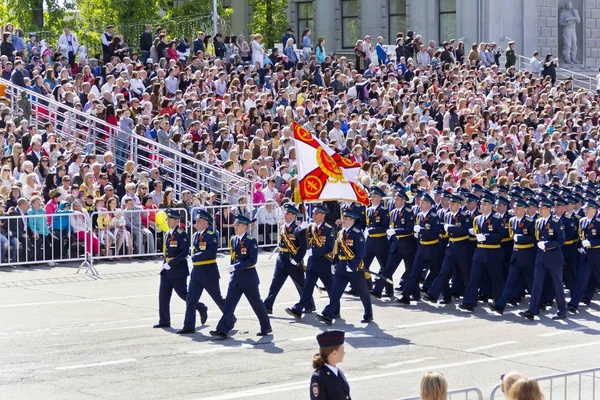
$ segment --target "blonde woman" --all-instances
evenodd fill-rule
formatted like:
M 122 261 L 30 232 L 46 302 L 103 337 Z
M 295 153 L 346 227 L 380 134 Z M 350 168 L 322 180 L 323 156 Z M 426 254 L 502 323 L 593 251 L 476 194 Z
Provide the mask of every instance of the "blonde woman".
M 540 389 L 539 385 L 536 381 L 532 379 L 522 378 L 513 384 L 508 394 L 507 400 L 544 400 L 544 396 Z
M 447 400 L 447 381 L 441 373 L 437 372 L 429 372 L 424 375 L 421 381 L 420 388 L 420 394 L 421 400 Z
M 11 188 L 17 182 L 12 175 L 11 169 L 9 165 L 4 165 L 1 170 L 0 177 L 1 182 L 0 195 L 6 198 Z
M 515 382 L 526 377 L 523 376 L 519 373 L 515 371 L 511 371 L 511 372 L 501 376 L 501 390 L 505 395 L 506 396 L 510 391 Z
M 96 191 L 94 181 L 94 174 L 91 172 L 89 172 L 84 175 L 84 180 L 79 189 L 83 192 L 82 197 L 86 197 L 87 195 L 91 195 L 95 197 L 96 197 Z
M 30 173 L 26 175 L 24 173 L 23 176 L 26 176 L 25 183 L 23 187 L 23 195 L 27 200 L 31 200 L 35 193 L 40 194 L 41 188 L 37 183 L 37 175 L 34 173 Z
M 263 62 L 265 53 L 264 47 L 262 43 L 263 38 L 262 35 L 259 33 L 254 35 L 254 38 L 250 44 L 251 49 L 252 53 L 252 65 L 257 67 L 257 63 L 260 68 L 264 67 L 263 66 Z

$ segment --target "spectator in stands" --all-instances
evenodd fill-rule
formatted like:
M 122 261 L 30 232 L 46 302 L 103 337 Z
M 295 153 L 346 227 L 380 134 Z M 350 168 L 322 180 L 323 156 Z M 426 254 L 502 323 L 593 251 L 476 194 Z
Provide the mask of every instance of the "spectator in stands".
M 143 63 L 147 63 L 146 62 L 150 56 L 150 50 L 152 46 L 152 25 L 147 24 L 144 31 L 140 37 L 140 41 L 141 59 Z
M 9 219 L 8 223 L 9 241 L 11 246 L 13 246 L 19 250 L 17 259 L 11 260 L 12 263 L 32 260 L 34 255 L 33 250 L 33 243 L 30 239 L 33 235 L 27 223 L 26 217 L 29 207 L 29 201 L 22 197 L 17 200 L 17 206 L 6 214 L 10 217 L 20 217 Z
M 513 384 L 508 394 L 507 400 L 544 400 L 543 394 L 536 380 L 524 378 L 521 378 Z
M 511 387 L 519 380 L 525 378 L 521 374 L 515 371 L 511 371 L 511 372 L 502 375 L 501 378 L 501 391 L 507 396 L 510 391 Z
M 49 237 L 49 228 L 45 217 L 43 216 L 46 212 L 43 206 L 42 198 L 39 196 L 33 196 L 30 201 L 31 205 L 28 211 L 29 218 L 27 220 L 29 229 L 32 234 L 34 257 L 35 260 L 42 260 L 51 258 L 51 244 L 48 239 Z M 34 217 L 37 215 L 41 215 L 38 217 Z
M 447 394 L 447 381 L 441 373 L 437 372 L 429 372 L 424 375 L 421 381 L 420 388 L 420 398 L 423 400 L 446 400 L 448 395 Z
M 128 199 L 125 203 L 125 210 L 124 215 L 128 231 L 132 233 L 132 238 L 136 253 L 142 255 L 146 254 L 153 255 L 156 251 L 156 243 L 155 238 L 151 231 L 147 228 L 143 227 L 141 216 L 143 209 L 135 206 L 132 199 Z
M 270 198 L 266 203 L 258 208 L 256 218 L 257 216 L 258 234 L 263 235 L 265 244 L 269 244 L 276 243 L 277 229 L 279 222 L 282 221 L 283 215 L 275 200 Z

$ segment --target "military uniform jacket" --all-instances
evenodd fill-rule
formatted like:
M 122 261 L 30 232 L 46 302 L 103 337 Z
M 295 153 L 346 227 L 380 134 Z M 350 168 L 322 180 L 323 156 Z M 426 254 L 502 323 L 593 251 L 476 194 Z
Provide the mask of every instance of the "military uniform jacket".
M 502 245 L 508 245 L 512 246 L 513 242 L 513 238 L 510 234 L 509 223 L 510 219 L 513 217 L 512 212 L 508 211 L 502 215 L 498 213 L 497 212 L 498 217 L 500 217 L 505 226 L 504 236 L 503 237 L 501 241 Z
M 536 256 L 536 263 L 538 259 L 543 261 L 545 266 L 552 267 L 562 267 L 564 264 L 564 260 L 561 248 L 565 242 L 564 226 L 558 217 L 554 215 L 552 215 L 546 219 L 540 217 L 536 222 L 535 232 L 536 240 L 545 242 L 545 250 L 538 249 Z
M 496 213 L 491 212 L 486 218 L 484 215 L 477 215 L 473 221 L 473 227 L 476 234 L 484 234 L 486 238 L 485 242 L 479 243 L 477 245 L 499 245 L 504 237 L 506 237 L 507 233 L 506 225 L 500 216 Z
M 256 286 L 260 283 L 258 275 L 255 268 L 258 257 L 258 246 L 256 240 L 246 233 L 242 237 L 241 239 L 235 236 L 230 239 L 230 246 L 231 260 L 230 264 L 236 269 L 232 274 L 232 280 L 236 280 L 237 285 L 240 287 Z
M 310 387 L 310 396 L 311 400 L 351 400 L 350 393 L 350 387 L 342 371 L 338 369 L 338 376 L 325 365 L 322 368 L 315 370 L 311 378 Z
M 401 246 L 409 246 L 413 247 L 413 252 L 416 245 L 414 238 L 414 229 L 415 217 L 413 212 L 410 207 L 405 206 L 400 209 L 396 208 L 390 212 L 391 228 L 395 230 L 395 235 L 391 237 L 391 241 L 390 252 L 396 251 Z
M 420 226 L 421 230 L 416 235 L 418 239 L 418 245 L 416 257 L 420 257 L 423 259 L 434 259 L 442 257 L 441 249 L 439 244 L 440 234 L 442 227 L 436 212 L 432 209 L 427 212 L 422 212 L 418 213 L 415 220 L 415 224 Z
M 453 246 L 462 245 L 469 242 L 469 230 L 472 226 L 472 220 L 470 214 L 466 211 L 458 211 L 455 216 L 450 212 L 446 213 L 443 218 L 442 223 L 452 225 L 448 227 L 449 246 Z
M 449 234 L 443 229 L 443 226 L 445 219 L 446 214 L 450 212 L 450 208 L 446 209 L 442 208 L 441 204 L 437 206 L 437 210 L 436 212 L 441 225 L 440 230 L 440 239 L 442 246 L 443 247 L 445 247 L 448 243 Z
M 176 228 L 175 230 L 166 234 L 165 237 L 163 249 L 164 251 L 165 261 L 170 266 L 170 270 L 163 269 L 160 274 L 163 278 L 171 279 L 186 278 L 189 274 L 189 268 L 187 259 L 190 249 L 190 243 L 188 235 L 185 231 L 180 228 Z
M 280 253 L 278 257 L 285 262 L 289 262 L 290 259 L 294 259 L 297 264 L 301 263 L 306 252 L 307 246 L 306 239 L 304 235 L 304 231 L 300 229 L 299 225 L 294 221 L 289 226 L 283 225 L 280 231 L 279 240 Z M 280 264 L 282 268 L 284 264 Z
M 362 231 L 366 228 L 366 208 L 363 204 L 352 203 L 348 206 L 347 204 L 342 205 L 342 211 L 349 210 L 356 214 L 359 218 L 355 222 L 354 227 Z
M 336 241 L 336 255 L 337 259 L 336 266 L 336 274 L 342 274 L 351 273 L 346 269 L 349 268 L 353 273 L 363 268 L 363 259 L 365 251 L 365 241 L 363 232 L 354 226 L 347 230 L 343 229 L 339 232 Z
M 191 279 L 197 281 L 203 281 L 209 279 L 216 280 L 221 279 L 216 261 L 218 246 L 218 233 L 209 227 L 203 232 L 196 232 L 193 237 L 192 246 L 192 261 L 194 266 L 191 275 Z
M 386 238 L 386 232 L 389 227 L 390 223 L 390 216 L 388 210 L 380 204 L 376 207 L 369 207 L 367 214 L 367 225 L 369 238 Z
M 514 235 L 520 235 L 517 242 L 514 242 L 513 252 L 512 252 L 510 262 L 515 261 L 520 265 L 530 265 L 534 263 L 536 250 L 535 227 L 535 222 L 533 218 L 524 215 L 521 219 L 515 216 L 509 220 L 509 234 L 514 239 Z
M 306 230 L 306 233 L 308 241 L 308 248 L 312 249 L 312 254 L 308 261 L 307 269 L 310 270 L 314 268 L 322 266 L 330 269 L 334 254 L 333 253 L 336 238 L 334 228 L 330 225 L 324 222 L 318 227 L 317 227 L 316 223 L 311 223 Z
M 576 245 L 578 241 L 579 237 L 579 230 L 580 218 L 577 214 L 573 213 L 569 216 L 565 213 L 561 218 L 561 222 L 562 222 L 565 229 L 565 245 Z
M 590 247 L 585 249 L 587 256 L 596 258 L 600 257 L 600 215 L 597 213 L 594 218 L 590 219 L 586 217 L 581 218 L 579 225 L 579 232 L 581 240 L 588 240 L 590 243 Z

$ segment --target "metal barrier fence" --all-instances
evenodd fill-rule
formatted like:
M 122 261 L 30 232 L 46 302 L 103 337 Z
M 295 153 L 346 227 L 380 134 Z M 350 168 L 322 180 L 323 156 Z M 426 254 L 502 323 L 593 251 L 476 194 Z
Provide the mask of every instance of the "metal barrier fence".
M 546 400 L 595 400 L 597 392 L 596 388 L 597 384 L 597 373 L 600 372 L 600 367 L 594 368 L 567 372 L 553 375 L 544 376 L 534 379 L 538 382 Z M 498 384 L 493 389 L 490 395 L 490 400 L 497 400 L 506 398 L 500 389 L 502 385 Z
M 466 388 L 458 389 L 448 391 L 448 400 L 460 400 L 462 399 L 467 400 L 471 400 L 475 399 L 479 400 L 483 400 L 483 394 L 478 388 L 474 387 L 470 387 Z M 404 398 L 400 400 L 419 400 L 422 398 L 419 396 L 413 396 L 415 397 Z

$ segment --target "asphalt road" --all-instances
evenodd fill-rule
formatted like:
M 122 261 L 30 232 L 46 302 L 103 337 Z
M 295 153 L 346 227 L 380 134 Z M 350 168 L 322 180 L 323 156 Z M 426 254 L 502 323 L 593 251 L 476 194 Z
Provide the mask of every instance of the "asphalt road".
M 137 399 L 225 400 L 230 399 L 308 399 L 312 356 L 317 351 L 316 335 L 325 328 L 310 314 L 297 323 L 283 311 L 298 300 L 298 295 L 291 282 L 287 282 L 276 301 L 272 321 L 274 335 L 262 338 L 256 337 L 259 325 L 246 300 L 242 300 L 237 311 L 238 321 L 232 339 L 222 342 L 212 341 L 208 332 L 216 326 L 221 313 L 205 293 L 201 299 L 209 306 L 209 321 L 192 336 L 179 336 L 173 332 L 182 326 L 184 302 L 174 295 L 171 304 L 173 329 L 151 329 L 157 321 L 158 261 L 98 264 L 99 279 L 76 273 L 76 266 L 12 268 L 0 268 L 0 399 L 121 399 L 125 397 Z M 342 318 L 332 326 L 347 331 L 346 359 L 340 366 L 350 381 L 352 399 L 393 400 L 418 394 L 419 382 L 424 372 L 437 370 L 445 374 L 451 388 L 475 386 L 481 389 L 486 399 L 502 373 L 516 370 L 533 377 L 600 366 L 600 306 L 595 302 L 580 314 L 566 321 L 552 321 L 550 311 L 532 324 L 515 315 L 526 306 L 508 309 L 502 318 L 479 306 L 474 315 L 464 314 L 453 305 L 443 306 L 424 303 L 402 308 L 389 301 L 374 300 L 375 324 L 361 324 L 362 306 L 357 298 L 345 296 L 342 301 Z M 262 252 L 257 266 L 261 279 L 261 295 L 266 296 L 275 262 Z M 591 399 L 592 378 L 583 378 L 584 399 Z M 315 296 L 319 310 L 327 304 L 327 295 Z M 559 384 L 554 384 L 554 399 L 565 398 Z M 221 288 L 226 291 L 227 273 L 222 270 Z M 569 390 L 577 389 L 577 382 L 568 381 Z M 219 265 L 225 268 L 227 260 L 220 258 Z M 580 398 L 570 392 L 566 399 Z

